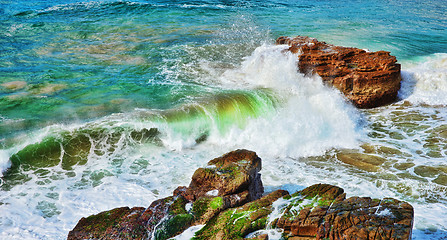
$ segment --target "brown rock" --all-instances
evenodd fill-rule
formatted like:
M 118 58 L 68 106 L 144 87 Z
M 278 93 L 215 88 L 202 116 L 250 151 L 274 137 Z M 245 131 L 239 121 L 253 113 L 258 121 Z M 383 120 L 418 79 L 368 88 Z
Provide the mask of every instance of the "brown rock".
M 395 57 L 384 51 L 370 52 L 361 49 L 337 46 L 331 45 L 324 42 L 320 42 L 313 38 L 302 36 L 298 36 L 294 38 L 286 37 L 279 37 L 276 42 L 278 44 L 287 44 L 290 46 L 289 51 L 296 53 L 300 53 L 299 58 L 299 71 L 306 74 L 317 74 L 327 83 L 337 88 L 351 101 L 359 108 L 368 108 L 380 106 L 393 102 L 397 97 L 401 79 L 400 72 L 400 66 Z
M 226 154 L 221 157 L 211 160 L 206 167 L 197 169 L 193 175 L 189 188 L 183 187 L 176 189 L 175 193 L 181 194 L 187 199 L 192 201 L 204 196 L 227 196 L 244 192 L 244 191 L 248 190 L 249 195 L 246 201 L 252 201 L 261 197 L 264 190 L 259 172 L 261 169 L 261 160 L 254 152 L 246 150 L 237 150 Z
M 154 201 L 148 208 L 136 208 L 130 209 L 126 207 L 103 212 L 80 220 L 76 226 L 68 235 L 68 239 L 87 239 L 91 238 L 110 239 L 152 239 L 153 235 L 157 239 L 167 239 L 176 235 L 193 225 L 205 223 L 225 209 L 240 206 L 246 203 L 260 198 L 264 191 L 259 172 L 261 168 L 261 159 L 253 152 L 246 150 L 237 150 L 210 161 L 207 167 L 196 170 L 189 187 L 178 187 L 172 196 Z M 192 210 L 186 210 L 186 204 L 192 204 Z
M 282 215 L 273 225 L 283 229 L 288 239 L 357 239 L 361 240 L 376 239 L 388 239 L 392 240 L 403 239 L 410 239 L 413 220 L 413 208 L 409 204 L 395 199 L 387 198 L 380 200 L 367 197 L 353 197 L 346 199 L 342 189 L 331 185 L 323 184 L 318 184 L 309 187 L 288 197 L 290 202 Z
M 414 213 L 410 204 L 391 198 L 380 200 L 367 197 L 352 197 L 347 199 L 343 189 L 327 184 L 316 184 L 291 195 L 287 191 L 278 190 L 260 198 L 263 188 L 258 171 L 261 169 L 261 161 L 255 153 L 245 150 L 237 150 L 210 161 L 207 167 L 196 170 L 189 187 L 179 187 L 174 191 L 174 195 L 155 201 L 147 208 L 117 208 L 81 219 L 68 236 L 68 240 L 77 239 L 168 239 L 179 234 L 189 227 L 198 224 L 206 225 L 196 233 L 195 240 L 226 240 L 243 239 L 250 233 L 260 234 L 267 226 L 282 228 L 286 239 L 308 240 L 313 239 L 388 239 L 393 240 L 410 239 Z M 281 217 L 272 221 L 269 214 L 278 210 L 282 211 Z M 281 198 L 280 208 L 276 209 L 273 203 Z M 256 239 L 268 239 L 268 235 L 261 235 Z
M 67 239 L 69 240 L 82 239 L 141 239 L 145 232 L 144 228 L 138 217 L 144 212 L 144 208 L 135 207 L 131 209 L 127 207 L 122 207 L 90 216 L 86 218 L 81 218 L 73 230 L 69 232 Z

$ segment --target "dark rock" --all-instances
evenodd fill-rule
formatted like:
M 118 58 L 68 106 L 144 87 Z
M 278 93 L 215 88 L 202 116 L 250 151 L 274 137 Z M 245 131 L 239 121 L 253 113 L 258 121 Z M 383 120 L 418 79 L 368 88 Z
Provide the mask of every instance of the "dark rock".
M 247 201 L 257 200 L 263 193 L 263 187 L 259 172 L 261 169 L 261 159 L 253 152 L 245 150 L 237 150 L 232 152 L 228 153 L 221 157 L 209 161 L 207 167 L 197 169 L 193 175 L 191 182 L 188 188 L 180 187 L 183 190 L 176 190 L 176 192 L 180 193 L 187 199 L 191 201 L 204 196 L 216 195 L 217 196 L 227 196 L 242 193 L 248 191 Z
M 313 38 L 302 36 L 298 36 L 294 38 L 286 37 L 279 37 L 276 42 L 278 44 L 287 44 L 290 46 L 289 51 L 296 53 L 300 53 L 299 58 L 299 71 L 306 74 L 317 74 L 322 78 L 324 82 L 330 84 L 338 89 L 359 108 L 368 108 L 380 106 L 393 102 L 397 97 L 401 79 L 400 72 L 400 66 L 395 57 L 384 51 L 370 52 L 361 49 L 337 46 L 331 45 L 324 42 L 320 42 Z
M 131 209 L 127 207 L 122 207 L 90 216 L 86 218 L 81 218 L 76 226 L 68 235 L 68 240 L 81 239 L 140 239 L 145 233 L 144 224 L 137 218 L 144 212 L 144 208 L 137 207 Z

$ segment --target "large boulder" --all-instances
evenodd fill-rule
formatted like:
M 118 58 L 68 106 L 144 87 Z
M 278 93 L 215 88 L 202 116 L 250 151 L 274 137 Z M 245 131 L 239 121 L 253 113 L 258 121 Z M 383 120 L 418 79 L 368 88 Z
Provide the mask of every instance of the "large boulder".
M 337 88 L 350 100 L 359 108 L 371 108 L 388 104 L 396 100 L 401 81 L 400 66 L 395 57 L 384 51 L 372 52 L 356 48 L 336 46 L 321 42 L 314 38 L 303 36 L 298 36 L 294 38 L 286 37 L 279 37 L 276 42 L 278 44 L 286 44 L 290 46 L 289 51 L 295 53 L 299 53 L 299 71 L 306 74 L 317 74 L 322 78 L 324 82 Z
M 237 208 L 228 209 L 209 221 L 206 225 L 195 234 L 194 240 L 239 240 L 258 237 L 264 239 L 268 229 L 276 229 L 282 233 L 282 239 L 297 240 L 337 240 L 346 239 L 369 240 L 406 240 L 411 239 L 414 212 L 412 206 L 405 202 L 390 198 L 380 199 L 372 199 L 368 197 L 352 197 L 347 199 L 343 189 L 332 185 L 324 184 L 316 184 L 290 195 L 286 191 L 278 190 L 254 201 Z

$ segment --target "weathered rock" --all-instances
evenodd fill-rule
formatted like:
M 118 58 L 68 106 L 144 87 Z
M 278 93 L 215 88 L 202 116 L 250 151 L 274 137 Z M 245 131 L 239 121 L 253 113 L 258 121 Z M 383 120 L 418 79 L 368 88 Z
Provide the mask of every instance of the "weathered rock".
M 172 196 L 155 201 L 147 208 L 118 208 L 81 219 L 73 230 L 68 234 L 68 239 L 168 239 L 181 233 L 191 226 L 202 224 L 206 225 L 195 234 L 194 240 L 216 240 L 245 239 L 248 233 L 254 239 L 269 239 L 264 230 L 268 227 L 280 229 L 285 239 L 305 240 L 316 239 L 410 239 L 413 221 L 413 207 L 407 203 L 388 198 L 382 200 L 365 197 L 352 197 L 347 199 L 343 189 L 327 184 L 317 184 L 290 195 L 287 191 L 278 190 L 260 198 L 263 189 L 258 172 L 261 168 L 261 161 L 255 153 L 245 150 L 237 150 L 210 161 L 207 167 L 196 170 L 189 187 L 178 187 Z
M 242 193 L 248 191 L 247 201 L 251 201 L 259 198 L 263 193 L 263 187 L 259 172 L 261 169 L 261 159 L 253 152 L 245 150 L 237 150 L 226 154 L 221 157 L 211 160 L 206 167 L 197 169 L 193 175 L 189 188 L 181 187 L 175 190 L 187 199 L 192 201 L 204 196 L 227 196 Z
M 97 214 L 86 219 L 81 219 L 73 230 L 68 234 L 68 239 L 100 238 L 105 239 L 128 239 L 130 235 L 132 239 L 167 239 L 179 234 L 189 227 L 194 225 L 207 223 L 210 219 L 226 209 L 243 205 L 243 204 L 260 198 L 264 192 L 259 172 L 261 168 L 261 159 L 253 152 L 246 150 L 237 150 L 215 159 L 211 160 L 205 168 L 199 168 L 194 174 L 189 187 L 178 187 L 174 192 L 173 196 L 155 201 L 146 209 L 138 207 L 138 212 L 134 211 L 130 214 L 128 208 L 119 208 Z
M 73 230 L 69 232 L 67 240 L 84 239 L 141 239 L 141 237 L 145 232 L 144 225 L 139 221 L 138 217 L 144 212 L 144 208 L 135 207 L 131 209 L 127 207 L 122 207 L 90 216 L 86 218 L 81 218 Z
M 395 57 L 384 51 L 370 52 L 361 49 L 337 46 L 331 45 L 324 42 L 319 42 L 314 38 L 298 36 L 294 38 L 286 37 L 279 37 L 276 42 L 279 44 L 287 44 L 290 46 L 289 50 L 294 53 L 300 53 L 299 58 L 299 71 L 306 74 L 318 74 L 322 78 L 324 82 L 334 86 L 338 89 L 359 108 L 369 108 L 384 105 L 395 101 L 400 85 L 401 78 L 400 73 L 400 66 Z
M 410 239 L 414 214 L 412 206 L 407 203 L 393 199 L 387 198 L 382 200 L 365 197 L 353 197 L 346 199 L 342 189 L 334 186 L 323 184 L 318 184 L 305 189 L 290 196 L 290 203 L 285 209 L 282 215 L 276 222 L 276 226 L 283 229 L 287 239 L 366 239 Z
M 265 228 L 267 223 L 268 215 L 273 211 L 272 203 L 281 197 L 288 195 L 288 192 L 283 190 L 277 190 L 257 200 L 246 204 L 241 207 L 229 209 L 220 213 L 217 217 L 213 218 L 200 230 L 196 234 L 194 238 L 196 240 L 231 240 L 244 239 L 245 236 L 250 233 Z

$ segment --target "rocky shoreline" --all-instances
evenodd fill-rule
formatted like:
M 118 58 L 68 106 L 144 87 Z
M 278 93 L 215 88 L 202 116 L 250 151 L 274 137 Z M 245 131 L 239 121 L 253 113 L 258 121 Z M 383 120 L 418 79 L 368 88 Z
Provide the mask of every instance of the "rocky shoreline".
M 317 39 L 304 36 L 298 36 L 293 38 L 287 37 L 279 37 L 276 42 L 278 44 L 286 44 L 291 47 L 287 50 L 295 53 L 299 53 L 299 61 L 298 63 L 299 71 L 306 74 L 318 74 L 324 82 L 338 89 L 356 106 L 360 108 L 369 108 L 381 106 L 391 103 L 395 101 L 400 88 L 401 76 L 401 66 L 397 62 L 396 57 L 391 56 L 389 52 L 383 51 L 371 52 L 356 48 L 337 46 L 318 41 Z
M 368 197 L 347 197 L 342 188 L 326 184 L 317 184 L 292 194 L 283 190 L 279 190 L 265 194 L 260 175 L 262 161 L 254 152 L 246 150 L 236 150 L 208 162 L 207 166 L 196 170 L 188 187 L 181 186 L 176 189 L 172 196 L 154 201 L 149 207 L 117 208 L 81 219 L 75 227 L 68 235 L 68 239 L 166 239 L 173 238 L 192 226 L 200 226 L 193 239 L 269 239 L 268 230 L 280 234 L 282 239 L 304 240 L 309 239 L 410 239 L 414 215 L 413 207 L 408 203 L 391 198 L 375 199 Z

